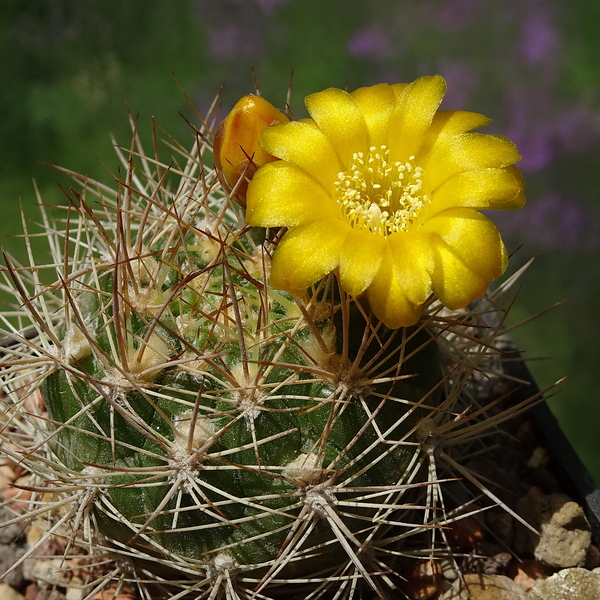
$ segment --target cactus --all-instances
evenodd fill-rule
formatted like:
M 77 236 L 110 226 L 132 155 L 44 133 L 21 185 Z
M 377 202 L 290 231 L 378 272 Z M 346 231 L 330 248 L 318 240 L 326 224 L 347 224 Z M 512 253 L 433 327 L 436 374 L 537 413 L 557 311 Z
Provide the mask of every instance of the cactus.
M 2 314 L 4 340 L 2 371 L 5 400 L 2 448 L 8 457 L 31 471 L 29 516 L 47 522 L 47 535 L 61 538 L 67 559 L 76 547 L 85 549 L 93 560 L 117 559 L 86 587 L 88 598 L 112 579 L 137 586 L 142 594 L 205 598 L 273 598 L 292 592 L 307 598 L 388 597 L 397 586 L 403 556 L 434 556 L 445 549 L 443 526 L 468 514 L 469 503 L 444 502 L 444 479 L 462 478 L 494 503 L 499 499 L 456 459 L 507 414 L 489 416 L 476 406 L 468 417 L 476 380 L 502 381 L 496 346 L 512 280 L 460 311 L 447 310 L 431 296 L 424 305 L 422 318 L 412 326 L 391 329 L 375 316 L 364 296 L 348 294 L 335 271 L 324 276 L 299 297 L 269 285 L 271 261 L 283 231 L 247 225 L 245 213 L 211 165 L 211 115 L 197 128 L 191 150 L 167 137 L 168 161 L 161 158 L 156 138 L 153 155 L 146 154 L 136 132 L 128 152 L 114 145 L 125 173 L 111 187 L 63 169 L 82 186 L 70 190 L 66 207 L 53 207 L 54 216 L 38 201 L 52 257 L 48 264 L 21 266 L 5 252 L 4 287 L 17 297 L 17 307 Z M 33 554 L 46 537 L 28 551 Z

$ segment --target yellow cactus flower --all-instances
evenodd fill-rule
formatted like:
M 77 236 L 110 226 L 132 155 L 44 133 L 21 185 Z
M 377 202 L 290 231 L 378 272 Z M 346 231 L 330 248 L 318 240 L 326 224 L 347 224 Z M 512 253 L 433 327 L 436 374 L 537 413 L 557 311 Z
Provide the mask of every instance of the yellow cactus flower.
M 215 136 L 214 147 L 214 156 L 216 169 L 222 176 L 224 185 L 232 191 L 237 201 L 244 207 L 248 182 L 252 177 L 257 168 L 276 159 L 258 145 L 259 138 L 263 130 L 268 127 L 281 124 L 289 121 L 288 117 L 278 110 L 265 99 L 254 95 L 247 95 L 238 101 L 226 118 L 219 127 Z
M 503 137 L 470 132 L 489 123 L 490 119 L 472 112 L 438 110 L 447 86 L 441 76 L 427 76 L 408 84 L 382 84 L 358 89 L 352 93 L 332 88 L 307 96 L 305 102 L 311 118 L 264 129 L 259 143 L 268 154 L 281 159 L 259 168 L 249 186 L 247 197 L 247 220 L 251 225 L 289 228 L 275 250 L 270 277 L 272 286 L 299 295 L 329 272 L 337 271 L 342 288 L 355 297 L 364 293 L 375 315 L 390 328 L 413 325 L 420 319 L 423 304 L 432 292 L 449 309 L 459 309 L 486 292 L 489 283 L 504 272 L 508 257 L 498 230 L 480 209 L 518 209 L 525 203 L 523 179 L 514 164 L 521 158 L 513 144 Z

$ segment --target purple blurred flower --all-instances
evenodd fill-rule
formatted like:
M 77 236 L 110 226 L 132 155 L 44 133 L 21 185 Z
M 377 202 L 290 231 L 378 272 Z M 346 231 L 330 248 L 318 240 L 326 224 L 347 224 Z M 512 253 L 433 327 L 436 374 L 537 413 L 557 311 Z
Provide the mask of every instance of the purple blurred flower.
M 461 29 L 467 25 L 474 15 L 477 9 L 482 7 L 482 0 L 445 0 L 442 2 L 435 0 L 431 5 L 431 13 L 438 21 L 441 25 L 450 30 L 457 30 Z
M 551 90 L 546 86 L 540 85 L 535 89 L 513 87 L 508 94 L 506 111 L 511 123 L 502 133 L 514 141 L 522 157 L 519 167 L 525 172 L 534 173 L 546 168 L 554 159 L 566 153 L 580 153 L 586 151 L 589 146 L 600 139 L 600 115 L 580 104 L 572 104 L 569 108 L 562 110 L 556 103 Z
M 522 157 L 519 167 L 523 172 L 537 172 L 546 167 L 554 157 L 556 142 L 556 125 L 552 116 L 556 112 L 550 104 L 550 99 L 546 93 L 513 87 L 508 93 L 506 114 L 510 117 L 510 125 L 504 134 L 515 143 Z
M 449 61 L 443 60 L 439 66 L 439 73 L 447 80 L 447 89 L 442 108 L 447 109 L 458 110 L 463 108 L 468 105 L 468 100 L 472 92 L 479 85 L 479 73 L 466 62 L 458 61 Z
M 554 146 L 552 132 L 549 128 L 540 127 L 537 131 L 530 131 L 528 135 L 524 136 L 517 144 L 519 151 L 523 158 L 519 165 L 520 169 L 526 172 L 536 172 L 542 170 L 551 162 L 554 157 Z
M 264 13 L 269 13 L 273 11 L 280 5 L 290 1 L 291 0 L 256 0 L 259 6 Z
M 594 113 L 586 107 L 581 105 L 574 105 L 560 114 L 556 122 L 557 137 L 561 145 L 569 152 L 580 152 L 588 148 L 592 143 L 597 142 L 600 138 L 600 114 Z
M 210 4 L 217 8 L 220 6 L 222 12 L 227 12 L 227 4 L 242 6 L 247 6 L 251 3 L 247 0 L 222 0 L 217 4 L 215 4 L 214 0 L 196 0 L 197 3 L 204 4 Z M 265 12 L 270 12 L 277 8 L 280 5 L 292 0 L 255 0 L 256 4 Z
M 242 56 L 246 57 L 259 55 L 262 50 L 262 44 L 257 32 L 252 30 L 252 28 L 244 27 L 239 23 L 229 22 L 218 28 L 211 29 L 209 32 L 209 49 L 212 56 L 218 59 L 232 59 Z
M 385 33 L 379 29 L 374 27 L 367 27 L 357 30 L 348 43 L 347 49 L 350 56 L 369 59 L 380 59 L 390 55 L 391 46 Z
M 539 10 L 529 15 L 524 22 L 522 33 L 521 46 L 521 52 L 526 62 L 532 65 L 536 65 L 542 63 L 550 63 L 556 61 L 556 56 L 560 43 L 558 33 L 546 11 L 539 11 Z
M 553 193 L 544 197 L 528 202 L 524 208 L 517 212 L 495 213 L 493 217 L 494 222 L 506 235 L 527 241 L 531 246 L 556 248 L 563 250 L 597 250 L 600 244 L 600 222 L 597 216 L 576 201 L 570 200 L 558 193 Z

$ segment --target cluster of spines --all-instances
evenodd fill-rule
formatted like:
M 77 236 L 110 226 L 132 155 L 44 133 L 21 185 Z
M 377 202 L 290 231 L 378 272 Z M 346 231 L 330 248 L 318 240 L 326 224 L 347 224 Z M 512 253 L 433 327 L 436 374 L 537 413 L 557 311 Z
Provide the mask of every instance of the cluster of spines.
M 75 545 L 82 545 L 101 563 L 104 551 L 117 552 L 136 574 L 110 569 L 104 575 L 141 586 L 146 579 L 182 589 L 176 596 L 266 598 L 288 585 L 306 585 L 306 598 L 358 598 L 363 585 L 383 597 L 399 582 L 396 564 L 410 550 L 406 540 L 426 536 L 431 541 L 415 554 L 430 555 L 443 544 L 443 526 L 465 514 L 444 505 L 442 474 L 450 472 L 477 484 L 483 494 L 497 501 L 492 492 L 454 458 L 450 447 L 467 444 L 501 419 L 465 413 L 464 391 L 473 373 L 484 373 L 502 322 L 487 324 L 485 314 L 502 314 L 489 298 L 459 315 L 445 315 L 430 305 L 427 328 L 432 342 L 443 349 L 445 365 L 441 380 L 419 400 L 390 397 L 383 389 L 410 374 L 390 368 L 381 326 L 373 323 L 362 307 L 344 296 L 330 276 L 306 298 L 295 301 L 266 287 L 269 247 L 258 244 L 237 221 L 238 209 L 229 205 L 216 186 L 214 174 L 202 165 L 203 143 L 201 134 L 191 153 L 178 148 L 186 163 L 181 167 L 163 165 L 158 157 L 148 158 L 139 144 L 121 156 L 127 174 L 115 189 L 87 181 L 82 194 L 73 193 L 65 218 L 52 222 L 42 210 L 53 256 L 49 269 L 57 273 L 56 284 L 46 286 L 34 261 L 24 269 L 9 258 L 5 271 L 6 288 L 17 294 L 29 317 L 18 310 L 3 317 L 6 336 L 17 343 L 4 350 L 3 379 L 9 393 L 3 430 L 3 449 L 12 461 L 22 463 L 32 474 L 30 515 L 49 517 L 48 534 L 64 537 L 66 558 Z M 320 452 L 306 452 L 275 472 L 283 479 L 295 481 L 294 517 L 286 527 L 285 542 L 276 559 L 244 569 L 226 547 L 207 562 L 165 550 L 149 532 L 157 515 L 175 525 L 186 509 L 176 502 L 192 489 L 203 446 L 215 432 L 211 425 L 202 426 L 197 399 L 186 397 L 166 453 L 157 453 L 155 463 L 136 484 L 149 490 L 167 480 L 175 490 L 155 514 L 129 518 L 125 526 L 149 547 L 146 553 L 129 539 L 108 540 L 96 532 L 101 514 L 124 519 L 106 497 L 107 479 L 115 489 L 132 484 L 92 464 L 79 469 L 60 456 L 60 445 L 52 444 L 59 431 L 79 425 L 51 422 L 40 404 L 31 406 L 31 399 L 48 374 L 59 369 L 85 381 L 120 416 L 127 412 L 126 391 L 136 390 L 151 397 L 156 372 L 172 366 L 192 377 L 220 371 L 243 408 L 239 413 L 252 431 L 259 393 L 275 394 L 283 382 L 266 382 L 264 371 L 283 367 L 290 369 L 290 386 L 323 382 L 332 391 L 332 416 L 367 389 L 377 388 L 375 412 L 389 402 L 399 406 L 399 422 L 420 410 L 422 416 L 399 437 L 379 430 L 381 448 L 402 445 L 413 449 L 403 476 L 390 485 L 364 487 L 352 485 L 354 474 L 344 486 L 343 474 L 324 469 Z M 177 311 L 164 283 L 174 271 L 180 275 L 177 286 L 200 282 L 194 294 L 204 298 L 211 290 L 210 277 L 221 278 L 223 293 L 212 296 L 213 310 L 203 309 L 200 316 L 213 324 L 209 334 L 240 349 L 236 365 L 219 365 L 219 351 L 203 352 L 201 370 L 184 350 L 197 348 L 198 340 L 189 339 L 198 328 L 185 321 L 196 313 L 184 310 L 173 316 L 170 330 L 156 331 L 166 310 Z M 333 543 L 340 546 L 346 558 L 339 565 L 294 575 L 294 565 L 314 561 Z M 349 309 L 363 311 L 364 332 L 353 360 L 348 348 Z M 78 367 L 90 353 L 105 360 L 113 379 L 95 378 Z M 330 319 L 334 305 L 338 309 L 341 347 L 330 329 L 321 330 L 317 323 Z M 306 544 L 309 534 L 324 522 L 335 534 L 321 543 Z M 256 353 L 275 337 L 285 341 L 267 361 Z M 281 360 L 286 348 L 305 357 L 300 370 Z M 375 378 L 357 357 L 377 340 L 380 348 L 367 361 Z M 219 269 L 202 270 L 226 249 L 239 258 L 222 261 Z M 393 334 L 402 341 L 396 359 L 407 360 L 406 331 Z M 89 336 L 89 322 L 106 335 L 104 345 Z M 377 428 L 373 409 L 363 401 L 369 427 Z M 136 333 L 130 314 L 141 315 L 144 334 Z M 342 514 L 360 520 L 361 512 L 369 517 L 351 529 Z M 306 382 L 293 381 L 295 370 L 311 374 Z M 300 343 L 295 333 L 302 325 L 311 333 Z M 427 398 L 443 390 L 441 403 L 433 407 Z M 260 453 L 256 434 L 246 450 Z M 100 207 L 92 210 L 87 197 L 96 194 Z M 278 319 L 263 307 L 279 304 Z M 168 348 L 173 335 L 178 341 L 177 353 Z M 180 304 L 194 300 L 180 293 L 176 299 Z M 256 282 L 245 290 L 239 279 Z M 245 500 L 255 509 L 261 498 Z M 220 508 L 203 499 L 217 516 Z M 184 580 L 173 580 L 173 572 L 185 574 Z M 90 584 L 90 597 L 99 585 Z M 82 299 L 94 305 L 81 308 Z M 181 387 L 172 390 L 181 399 Z

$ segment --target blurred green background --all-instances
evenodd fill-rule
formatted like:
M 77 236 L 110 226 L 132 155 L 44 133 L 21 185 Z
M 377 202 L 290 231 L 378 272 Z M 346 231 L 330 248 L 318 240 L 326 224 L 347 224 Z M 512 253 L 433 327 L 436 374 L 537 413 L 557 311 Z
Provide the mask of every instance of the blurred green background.
M 254 90 L 252 67 L 256 70 L 262 94 L 282 108 L 293 70 L 292 109 L 303 117 L 303 96 L 329 86 L 354 88 L 379 82 L 408 82 L 422 74 L 442 73 L 449 85 L 443 108 L 479 111 L 495 120 L 486 130 L 508 136 L 520 148 L 529 204 L 520 212 L 492 216 L 504 232 L 509 251 L 518 250 L 510 263 L 512 272 L 536 254 L 511 317 L 513 325 L 566 298 L 563 305 L 513 332 L 527 358 L 541 388 L 565 375 L 572 374 L 549 403 L 596 480 L 600 482 L 600 396 L 595 378 L 600 362 L 600 214 L 598 198 L 600 187 L 600 5 L 596 0 L 572 2 L 546 0 L 257 0 L 3 0 L 0 11 L 0 243 L 24 261 L 23 240 L 7 237 L 21 231 L 19 198 L 27 215 L 36 219 L 34 178 L 47 205 L 65 201 L 58 184 L 71 185 L 65 176 L 35 161 L 61 165 L 109 182 L 103 163 L 113 170 L 118 165 L 108 136 L 112 132 L 124 146 L 131 140 L 126 107 L 139 116 L 141 137 L 150 143 L 150 117 L 181 141 L 191 132 L 178 112 L 192 116 L 173 74 L 202 114 L 207 110 L 223 82 L 222 115 L 242 95 Z

